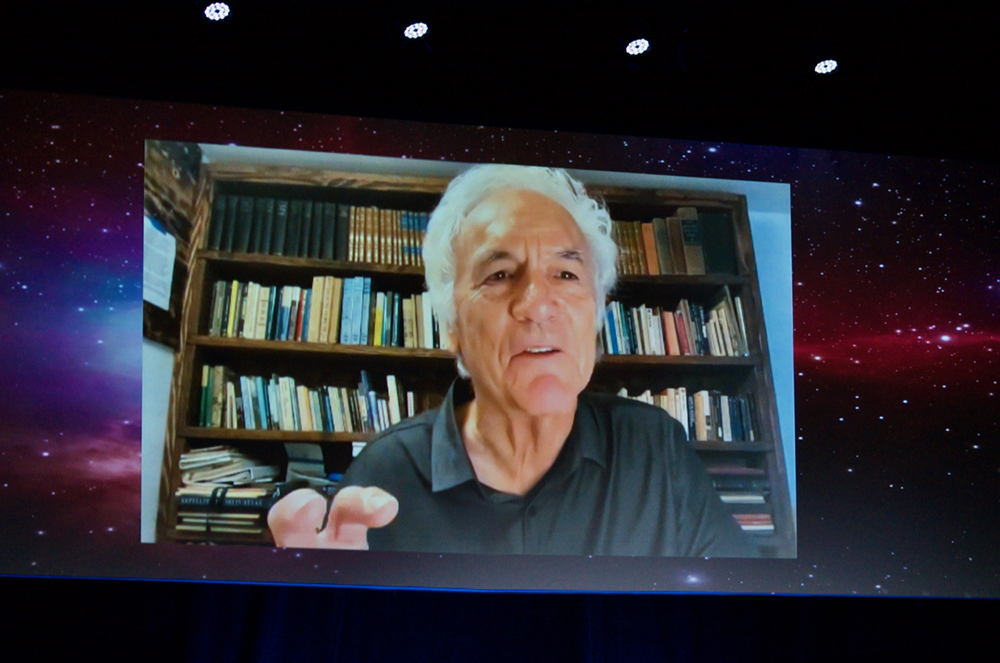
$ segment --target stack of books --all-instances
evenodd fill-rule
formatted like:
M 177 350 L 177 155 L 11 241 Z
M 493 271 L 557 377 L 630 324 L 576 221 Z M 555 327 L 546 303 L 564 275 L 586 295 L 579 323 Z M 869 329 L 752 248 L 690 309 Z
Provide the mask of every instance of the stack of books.
M 180 456 L 179 463 L 183 483 L 175 492 L 178 531 L 258 535 L 265 530 L 264 516 L 272 503 L 275 491 L 274 480 L 281 475 L 281 468 L 276 465 L 265 464 L 230 447 L 217 446 L 193 450 Z

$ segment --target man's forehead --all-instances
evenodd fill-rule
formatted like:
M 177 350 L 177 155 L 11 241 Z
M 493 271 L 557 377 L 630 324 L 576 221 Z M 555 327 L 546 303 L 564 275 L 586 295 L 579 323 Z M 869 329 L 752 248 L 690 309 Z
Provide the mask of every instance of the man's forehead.
M 532 191 L 513 189 L 506 189 L 494 193 L 485 198 L 470 211 L 459 233 L 459 239 L 473 242 L 471 249 L 485 249 L 484 245 L 497 245 L 509 240 L 517 242 L 528 237 L 544 238 L 562 245 L 559 250 L 586 250 L 586 242 L 574 218 L 561 204 L 542 194 Z

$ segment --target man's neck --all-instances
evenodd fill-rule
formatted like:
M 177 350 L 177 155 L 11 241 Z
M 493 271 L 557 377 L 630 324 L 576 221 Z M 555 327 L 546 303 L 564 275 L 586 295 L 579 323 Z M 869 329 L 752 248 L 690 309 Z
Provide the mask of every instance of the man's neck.
M 572 430 L 575 412 L 540 415 L 530 415 L 522 411 L 501 406 L 478 397 L 456 409 L 456 418 L 463 441 L 478 480 L 493 489 L 510 494 L 525 495 L 537 484 L 554 463 Z

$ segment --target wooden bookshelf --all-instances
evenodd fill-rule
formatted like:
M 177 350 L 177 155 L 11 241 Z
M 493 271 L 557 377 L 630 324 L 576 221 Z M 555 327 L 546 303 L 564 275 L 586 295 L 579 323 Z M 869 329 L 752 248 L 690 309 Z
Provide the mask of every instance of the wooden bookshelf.
M 414 294 L 424 291 L 423 267 L 208 250 L 214 195 L 275 196 L 430 212 L 450 180 L 444 178 L 370 173 L 345 173 L 266 166 L 204 166 L 202 170 L 192 208 L 193 252 L 181 320 L 181 341 L 172 388 L 171 411 L 161 483 L 158 538 L 167 541 L 272 544 L 270 537 L 179 532 L 172 494 L 180 484 L 179 455 L 192 448 L 224 444 L 281 455 L 286 442 L 322 444 L 329 471 L 343 471 L 351 461 L 351 444 L 369 439 L 371 433 L 331 433 L 209 428 L 198 425 L 201 366 L 225 365 L 243 375 L 291 375 L 304 384 L 356 386 L 361 368 L 379 379 L 393 373 L 413 390 L 442 396 L 456 375 L 453 356 L 445 350 L 254 340 L 209 335 L 213 285 L 219 279 L 308 286 L 314 276 L 369 277 L 378 289 Z M 589 193 L 603 196 L 614 219 L 643 220 L 667 216 L 679 206 L 728 214 L 732 229 L 733 272 L 699 275 L 621 276 L 612 298 L 626 304 L 671 307 L 681 298 L 708 303 L 724 286 L 741 298 L 746 320 L 748 356 L 726 357 L 700 356 L 603 355 L 597 363 L 589 389 L 612 393 L 626 387 L 630 394 L 681 386 L 754 396 L 758 429 L 756 441 L 690 443 L 706 462 L 722 457 L 742 458 L 753 467 L 764 469 L 770 488 L 766 504 L 730 505 L 735 513 L 770 513 L 776 529 L 773 534 L 751 536 L 765 556 L 789 557 L 795 555 L 795 536 L 755 260 L 745 198 L 734 194 L 588 186 Z

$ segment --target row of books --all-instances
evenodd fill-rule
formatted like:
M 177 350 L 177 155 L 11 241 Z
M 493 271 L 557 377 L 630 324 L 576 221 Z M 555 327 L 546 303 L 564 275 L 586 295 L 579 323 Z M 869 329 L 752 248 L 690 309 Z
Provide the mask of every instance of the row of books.
M 214 284 L 209 335 L 219 337 L 364 345 L 379 347 L 440 348 L 440 330 L 426 294 L 406 296 L 398 292 L 373 292 L 370 277 L 353 277 L 345 278 L 316 276 L 310 289 L 297 286 L 267 286 L 252 282 L 218 281 Z
M 246 195 L 229 195 L 216 192 L 214 197 L 207 247 L 219 251 L 415 266 L 422 266 L 422 247 L 429 213 L 308 200 L 287 200 Z
M 295 378 L 274 375 L 270 377 L 238 375 L 226 366 L 207 366 L 202 367 L 199 426 L 213 428 L 322 432 L 379 432 L 416 414 L 418 397 L 414 392 L 403 390 L 393 374 L 386 377 L 386 395 L 376 393 L 366 371 L 362 371 L 362 378 L 357 389 L 328 386 L 312 388 L 296 383 Z
M 732 222 L 728 213 L 697 210 L 693 207 L 680 207 L 670 218 L 654 218 L 651 222 L 628 221 L 614 221 L 611 234 L 620 248 L 619 263 L 620 272 L 625 275 L 703 275 L 707 273 L 736 273 L 736 258 Z
M 685 387 L 667 388 L 659 394 L 652 394 L 650 390 L 631 397 L 625 388 L 618 392 L 620 397 L 632 398 L 662 408 L 682 425 L 689 441 L 719 441 L 723 442 L 754 441 L 758 440 L 755 400 L 752 394 L 741 396 L 729 396 L 715 390 L 702 390 L 689 394 Z
M 708 309 L 699 304 L 682 299 L 674 312 L 656 307 L 627 307 L 620 302 L 612 302 L 607 306 L 602 337 L 605 353 L 619 355 L 626 354 L 736 357 L 749 355 L 742 305 L 739 297 L 732 298 L 727 287 L 723 287 L 723 294 L 715 305 Z

